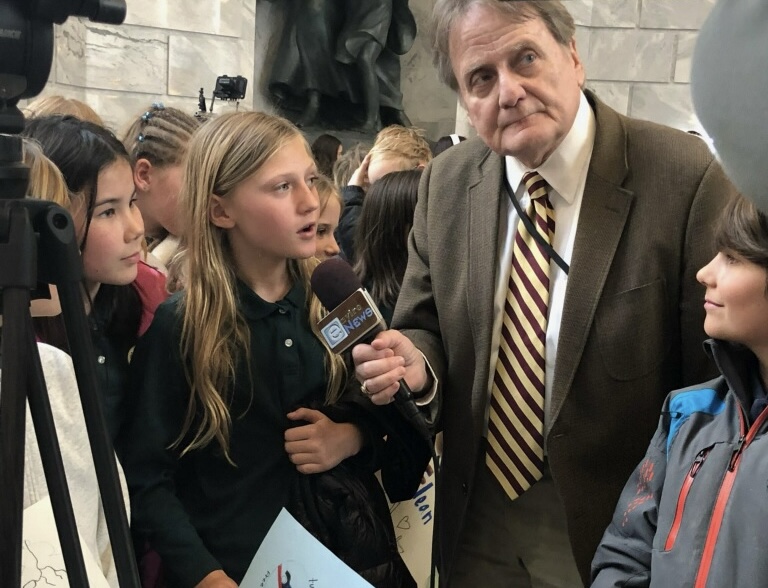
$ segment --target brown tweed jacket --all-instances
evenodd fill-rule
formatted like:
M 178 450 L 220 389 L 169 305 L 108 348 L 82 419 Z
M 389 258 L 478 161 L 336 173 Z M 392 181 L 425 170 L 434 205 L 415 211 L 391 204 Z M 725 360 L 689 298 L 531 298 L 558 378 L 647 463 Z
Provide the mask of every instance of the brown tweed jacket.
M 597 120 L 596 134 L 573 251 L 561 325 L 547 441 L 550 469 L 566 510 L 572 549 L 585 582 L 596 546 L 610 520 L 621 489 L 643 454 L 655 429 L 663 399 L 669 390 L 706 380 L 714 372 L 703 351 L 703 288 L 696 282 L 695 272 L 714 256 L 712 225 L 733 189 L 704 143 L 694 136 L 662 126 L 621 116 L 588 93 Z M 438 395 L 426 410 L 444 435 L 443 477 L 437 507 L 441 560 L 441 580 L 448 580 L 476 469 L 483 462 L 479 450 L 486 410 L 494 292 L 497 281 L 499 213 L 503 159 L 479 140 L 469 140 L 449 150 L 434 161 L 424 173 L 411 237 L 409 262 L 393 323 L 425 353 L 440 381 Z

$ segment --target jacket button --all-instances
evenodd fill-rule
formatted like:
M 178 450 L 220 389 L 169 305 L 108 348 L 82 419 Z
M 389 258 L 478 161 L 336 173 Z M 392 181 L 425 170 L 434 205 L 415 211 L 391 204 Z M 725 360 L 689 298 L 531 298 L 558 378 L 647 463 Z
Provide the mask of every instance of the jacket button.
M 461 489 L 464 496 L 467 496 L 468 492 L 468 485 L 465 481 L 461 486 Z

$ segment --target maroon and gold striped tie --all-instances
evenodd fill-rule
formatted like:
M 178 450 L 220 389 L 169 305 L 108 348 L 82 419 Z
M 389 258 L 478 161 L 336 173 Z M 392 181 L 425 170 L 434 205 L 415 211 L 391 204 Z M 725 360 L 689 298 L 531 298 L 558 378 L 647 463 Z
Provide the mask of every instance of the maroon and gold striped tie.
M 511 268 L 499 344 L 499 355 L 495 371 L 491 396 L 486 464 L 510 497 L 514 500 L 543 476 L 544 458 L 545 345 L 548 309 L 550 255 L 530 234 L 521 219 L 518 224 L 514 242 Z M 555 228 L 554 212 L 548 196 L 548 184 L 537 172 L 527 172 L 522 179 L 532 199 L 525 211 L 544 239 L 551 245 Z

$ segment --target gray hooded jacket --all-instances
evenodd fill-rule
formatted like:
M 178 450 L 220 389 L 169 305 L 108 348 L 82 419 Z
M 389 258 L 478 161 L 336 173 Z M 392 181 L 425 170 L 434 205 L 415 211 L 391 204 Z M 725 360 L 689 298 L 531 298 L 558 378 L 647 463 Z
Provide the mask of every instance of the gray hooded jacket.
M 722 375 L 707 383 L 672 392 L 666 399 L 657 430 L 642 461 L 631 476 L 622 493 L 611 524 L 606 531 L 592 563 L 592 587 L 639 587 L 752 588 L 768 585 L 768 459 L 768 410 L 764 410 L 752 421 L 749 416 L 755 389 L 762 390 L 758 382 L 756 361 L 750 352 L 720 341 L 708 341 L 707 345 Z

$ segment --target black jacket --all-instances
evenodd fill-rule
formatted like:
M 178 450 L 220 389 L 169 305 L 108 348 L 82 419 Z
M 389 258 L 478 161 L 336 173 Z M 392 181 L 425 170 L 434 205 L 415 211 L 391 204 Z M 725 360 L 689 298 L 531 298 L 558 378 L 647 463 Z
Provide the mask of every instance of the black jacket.
M 415 588 L 416 584 L 400 556 L 387 502 L 382 487 L 372 472 L 381 466 L 382 483 L 392 502 L 410 499 L 414 495 L 430 457 L 429 448 L 410 425 L 404 421 L 392 406 L 376 407 L 360 395 L 359 400 L 319 409 L 336 422 L 356 422 L 368 435 L 368 447 L 361 454 L 324 473 L 295 477 L 288 511 L 307 529 L 337 556 L 376 588 Z
M 336 233 L 336 239 L 339 244 L 344 257 L 352 266 L 356 259 L 355 244 L 355 236 L 357 229 L 357 224 L 361 213 L 365 192 L 361 187 L 353 185 L 347 185 L 342 190 L 342 197 L 344 201 L 344 207 Z

